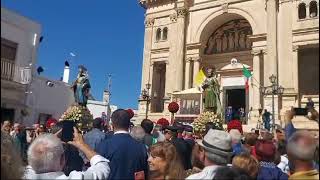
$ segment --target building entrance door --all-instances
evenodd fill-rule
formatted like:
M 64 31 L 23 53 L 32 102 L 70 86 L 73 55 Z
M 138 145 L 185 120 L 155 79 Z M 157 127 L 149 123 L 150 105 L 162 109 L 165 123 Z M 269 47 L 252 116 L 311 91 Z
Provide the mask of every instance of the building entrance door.
M 226 107 L 231 106 L 233 110 L 233 111 L 237 112 L 240 108 L 242 108 L 246 109 L 246 100 L 245 89 L 227 89 L 226 92 Z

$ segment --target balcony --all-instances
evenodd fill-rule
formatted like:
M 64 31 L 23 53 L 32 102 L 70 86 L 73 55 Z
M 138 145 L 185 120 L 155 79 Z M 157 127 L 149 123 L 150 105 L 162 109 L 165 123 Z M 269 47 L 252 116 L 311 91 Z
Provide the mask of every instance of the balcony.
M 28 84 L 31 80 L 31 68 L 29 67 L 21 67 L 16 65 L 14 61 L 3 58 L 1 58 L 1 79 L 4 80 L 16 82 L 22 84 Z

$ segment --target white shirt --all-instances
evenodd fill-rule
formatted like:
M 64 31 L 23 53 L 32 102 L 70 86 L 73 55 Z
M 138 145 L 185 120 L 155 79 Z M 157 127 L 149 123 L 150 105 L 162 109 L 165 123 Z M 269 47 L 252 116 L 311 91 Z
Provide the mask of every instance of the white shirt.
M 129 132 L 128 131 L 120 130 L 113 133 L 116 134 L 123 134 L 121 133 L 125 134 L 129 134 Z
M 73 171 L 67 176 L 62 172 L 52 172 L 37 174 L 35 172 L 30 166 L 27 167 L 24 175 L 24 179 L 107 179 L 110 173 L 110 168 L 108 164 L 109 160 L 99 155 L 96 155 L 92 157 L 90 161 L 91 167 L 90 167 L 85 171 Z
M 220 166 L 214 165 L 210 166 L 208 166 L 203 169 L 200 173 L 198 173 L 191 175 L 185 179 L 193 180 L 194 179 L 213 179 L 215 175 L 217 170 Z
M 282 172 L 283 172 L 287 174 L 289 173 L 289 161 L 287 157 L 287 155 L 282 155 L 281 158 L 281 162 L 276 166 L 282 170 Z

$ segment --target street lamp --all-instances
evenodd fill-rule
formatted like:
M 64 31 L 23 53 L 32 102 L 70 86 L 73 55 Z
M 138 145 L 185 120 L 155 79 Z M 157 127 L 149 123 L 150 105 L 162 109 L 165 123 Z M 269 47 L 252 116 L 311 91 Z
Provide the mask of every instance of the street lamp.
M 141 93 L 142 97 L 142 100 L 146 101 L 146 115 L 145 119 L 149 118 L 148 117 L 148 113 L 149 105 L 151 98 L 149 93 L 150 87 L 151 89 L 151 84 L 149 83 L 146 84 L 146 89 L 143 89 Z
M 278 85 L 277 80 L 277 76 L 276 76 L 272 74 L 269 78 L 271 85 L 270 86 L 262 87 L 260 89 L 262 94 L 265 95 L 272 95 L 272 127 L 272 131 L 276 130 L 275 129 L 275 118 L 274 114 L 275 114 L 274 100 L 274 96 L 277 95 L 282 95 L 284 91 L 284 89 L 283 87 Z

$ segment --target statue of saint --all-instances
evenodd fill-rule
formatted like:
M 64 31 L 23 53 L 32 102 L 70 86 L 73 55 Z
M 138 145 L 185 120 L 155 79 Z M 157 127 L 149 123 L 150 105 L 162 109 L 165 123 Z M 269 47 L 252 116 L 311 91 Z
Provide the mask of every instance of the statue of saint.
M 215 39 L 212 35 L 209 40 L 208 47 L 206 51 L 206 55 L 207 53 L 208 55 L 212 53 L 215 43 Z
M 233 33 L 229 33 L 228 42 L 229 46 L 228 46 L 230 51 L 234 50 L 234 40 Z
M 235 36 L 234 40 L 235 44 L 233 45 L 235 45 L 235 49 L 238 49 L 239 47 L 239 42 L 238 44 L 239 40 L 239 32 L 237 29 L 235 32 Z
M 220 97 L 220 85 L 214 68 L 208 68 L 207 72 L 207 76 L 205 80 L 202 85 L 202 89 L 204 90 L 204 107 L 206 111 L 211 111 L 221 115 L 222 111 Z
M 222 52 L 225 52 L 227 50 L 228 44 L 228 39 L 226 33 L 224 33 L 222 40 Z
M 240 33 L 239 43 L 241 51 L 243 49 L 245 49 L 245 35 L 242 30 Z
M 89 91 L 91 87 L 89 82 L 87 70 L 84 66 L 80 65 L 79 68 L 79 70 L 76 81 L 73 84 L 71 88 L 73 89 L 75 100 L 75 102 L 82 106 L 86 106 L 89 95 Z

